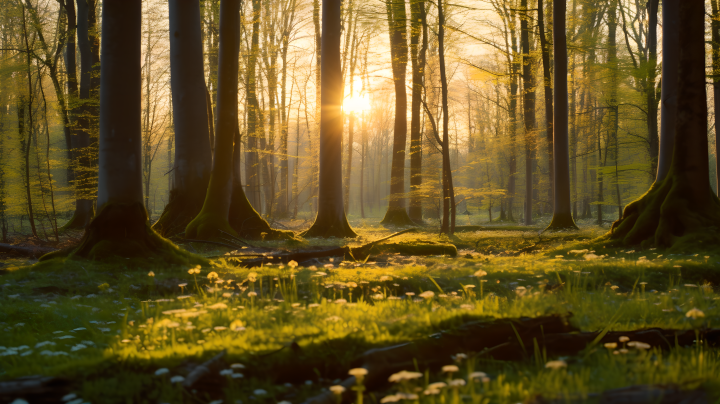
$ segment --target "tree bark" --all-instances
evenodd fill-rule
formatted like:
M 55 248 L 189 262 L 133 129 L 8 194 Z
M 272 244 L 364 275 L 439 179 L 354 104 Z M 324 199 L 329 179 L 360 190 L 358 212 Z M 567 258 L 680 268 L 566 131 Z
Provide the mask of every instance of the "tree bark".
M 208 121 L 208 109 L 204 77 L 203 48 L 200 27 L 200 11 L 198 3 L 179 0 L 169 0 L 171 82 L 173 117 L 175 136 L 175 156 L 173 170 L 175 179 L 170 194 L 170 200 L 159 220 L 152 227 L 162 235 L 171 235 L 183 231 L 189 222 L 199 213 L 203 203 L 203 190 L 207 190 L 212 166 L 212 159 Z
M 543 72 L 546 126 L 547 151 L 549 174 L 548 200 L 549 206 L 554 206 L 554 189 L 555 173 L 554 175 L 555 166 L 553 160 L 553 137 L 554 133 L 553 124 L 553 93 L 550 69 L 549 47 L 545 34 L 544 13 L 543 0 L 538 0 L 538 24 L 541 48 L 542 48 L 542 60 Z
M 521 0 L 521 38 L 523 69 L 523 102 L 524 118 L 525 140 L 525 179 L 526 183 L 525 192 L 525 211 L 524 213 L 525 225 L 532 225 L 533 188 L 533 171 L 535 147 L 535 131 L 536 127 L 535 114 L 535 85 L 533 73 L 533 64 L 530 55 L 530 35 L 529 18 L 527 4 L 527 0 Z
M 405 0 L 391 0 L 386 3 L 390 40 L 390 54 L 391 58 L 395 93 L 395 109 L 390 186 L 388 209 L 381 223 L 386 225 L 405 226 L 411 226 L 415 224 L 409 217 L 406 210 L 406 201 L 403 195 L 405 191 L 405 152 L 407 137 L 407 105 L 406 82 L 406 71 L 408 59 L 407 34 L 407 21 L 405 7 Z
M 64 225 L 62 229 L 84 228 L 89 224 L 94 214 L 94 208 L 92 180 L 92 166 L 90 144 L 90 121 L 93 108 L 88 105 L 91 95 L 91 76 L 93 60 L 90 32 L 90 13 L 95 11 L 89 9 L 88 4 L 85 0 L 77 0 L 76 26 L 78 50 L 80 51 L 80 82 L 78 100 L 80 104 L 75 114 L 77 121 L 77 126 L 72 139 L 76 168 L 75 173 L 76 205 L 73 217 Z M 67 0 L 66 9 L 74 7 L 73 0 Z M 75 67 L 70 68 L 68 63 L 68 76 L 75 71 Z M 75 10 L 66 12 L 70 21 L 70 14 Z M 68 37 L 68 49 L 72 46 Z M 75 58 L 68 55 L 67 60 Z
M 412 0 L 411 5 L 411 42 L 412 82 L 410 145 L 410 180 L 411 196 L 409 208 L 409 218 L 416 223 L 423 223 L 422 199 L 419 193 L 422 185 L 422 158 L 421 117 L 421 106 L 422 90 L 424 86 L 426 55 L 428 44 L 425 4 L 424 0 Z M 418 52 L 419 39 L 422 34 L 422 44 Z
M 234 140 L 237 128 L 237 86 L 238 82 L 239 20 L 240 0 L 221 0 L 220 9 L 220 40 L 218 54 L 218 92 L 217 109 L 218 113 L 215 140 L 215 153 L 209 182 L 204 203 L 200 213 L 187 225 L 185 237 L 191 239 L 212 239 L 218 237 L 222 231 L 232 234 L 236 234 L 229 223 L 229 215 L 231 200 L 233 173 L 233 152 Z
M 448 96 L 448 87 L 445 62 L 445 48 L 444 44 L 445 28 L 444 29 L 445 20 L 443 0 L 438 0 L 438 43 L 439 65 L 441 84 L 441 92 L 443 116 L 443 135 L 442 142 L 443 164 L 443 219 L 441 227 L 441 233 L 451 235 L 454 233 L 456 210 L 452 173 L 450 162 L 449 141 L 449 119 Z
M 659 0 L 650 0 L 647 2 L 648 20 L 648 26 L 647 41 L 648 53 L 646 93 L 648 114 L 647 122 L 649 143 L 651 170 L 651 174 L 655 176 L 657 172 L 659 148 L 658 125 L 657 118 L 658 110 L 656 88 L 657 66 L 657 40 L 658 10 Z
M 717 230 L 720 225 L 720 201 L 710 187 L 707 132 L 707 106 L 705 66 L 704 2 L 682 2 L 678 1 L 663 11 L 663 25 L 665 29 L 673 27 L 671 19 L 677 15 L 679 40 L 667 43 L 680 45 L 678 51 L 678 99 L 674 148 L 669 172 L 662 182 L 656 181 L 646 194 L 626 207 L 622 218 L 613 224 L 610 237 L 628 245 L 641 243 L 643 247 L 654 244 L 663 247 L 671 247 L 669 251 L 691 251 L 717 245 L 719 239 Z M 676 3 L 678 7 L 675 14 L 672 8 Z M 660 144 L 667 142 L 663 137 Z M 671 60 L 664 59 L 664 65 Z
M 341 145 L 342 141 L 343 123 L 341 107 L 343 98 L 342 90 L 342 72 L 340 60 L 340 35 L 341 27 L 340 16 L 341 0 L 323 0 L 322 5 L 322 40 L 321 89 L 320 140 L 320 160 L 318 206 L 318 213 L 314 223 L 302 236 L 309 237 L 357 237 L 347 221 L 343 202 Z
M 569 158 L 568 123 L 568 87 L 567 78 L 568 62 L 566 42 L 566 4 L 564 0 L 553 0 L 553 47 L 555 59 L 554 70 L 554 78 L 555 90 L 554 94 L 553 137 L 553 160 L 555 169 L 554 204 L 553 218 L 548 228 L 549 230 L 570 229 L 578 229 L 572 217 L 570 191 Z
M 260 192 L 258 146 L 258 119 L 259 105 L 256 92 L 257 83 L 256 70 L 257 60 L 259 53 L 259 38 L 261 11 L 261 0 L 252 0 L 253 9 L 252 22 L 252 32 L 250 53 L 248 56 L 246 86 L 246 97 L 248 106 L 247 119 L 246 170 L 247 196 L 253 207 L 260 209 Z
M 718 5 L 718 0 L 711 0 L 712 17 L 711 22 L 711 29 L 712 33 L 711 38 L 711 42 L 713 70 L 713 85 L 714 111 L 716 118 L 720 112 L 720 8 Z M 716 122 L 715 127 L 715 145 L 716 179 L 716 191 L 718 196 L 720 196 L 720 129 Z M 665 67 L 663 62 L 663 90 L 662 95 L 664 101 L 665 98 L 664 87 Z M 665 51 L 665 47 L 664 43 L 666 34 L 665 28 L 663 31 L 663 54 Z M 663 14 L 665 11 L 665 2 L 663 2 Z
M 81 241 L 74 250 L 48 254 L 41 259 L 70 255 L 95 259 L 158 256 L 165 262 L 183 264 L 202 262 L 200 258 L 179 249 L 167 240 L 162 238 L 149 227 L 147 213 L 143 205 L 141 147 L 142 140 L 141 125 L 141 0 L 105 0 L 103 4 L 101 97 L 100 104 L 100 146 L 99 161 L 98 214 L 87 227 Z

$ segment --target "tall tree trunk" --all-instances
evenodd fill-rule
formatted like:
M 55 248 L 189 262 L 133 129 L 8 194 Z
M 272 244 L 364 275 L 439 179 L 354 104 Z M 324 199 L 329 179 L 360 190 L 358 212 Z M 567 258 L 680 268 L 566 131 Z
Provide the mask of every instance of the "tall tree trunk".
M 258 150 L 258 133 L 264 137 L 264 129 L 261 133 L 257 127 L 262 126 L 262 122 L 259 122 L 258 116 L 260 112 L 259 104 L 257 98 L 257 86 L 256 67 L 259 54 L 259 44 L 261 9 L 261 0 L 252 0 L 253 9 L 252 20 L 252 32 L 250 53 L 248 56 L 246 86 L 246 98 L 248 106 L 247 119 L 246 171 L 247 197 L 254 208 L 260 209 L 260 172 Z
M 306 237 L 357 237 L 346 219 L 343 201 L 342 176 L 342 152 L 341 148 L 343 128 L 343 123 L 341 106 L 343 98 L 342 90 L 342 72 L 340 60 L 340 41 L 341 21 L 340 16 L 341 0 L 323 0 L 322 7 L 322 28 L 321 101 L 320 128 L 320 158 L 318 212 L 316 219 L 310 229 L 302 234 Z
M 230 225 L 229 218 L 233 177 L 234 141 L 237 128 L 237 111 L 238 103 L 237 99 L 239 36 L 239 20 L 240 0 L 221 0 L 220 9 L 220 41 L 218 53 L 218 90 L 217 109 L 218 113 L 215 140 L 215 153 L 209 183 L 201 212 L 187 225 L 185 237 L 192 239 L 210 239 L 220 236 L 220 231 L 232 234 L 237 234 Z
M 25 108 L 24 101 L 24 97 L 18 97 L 18 130 L 21 141 L 21 146 L 24 156 L 24 176 L 27 204 L 27 212 L 32 234 L 35 238 L 39 238 L 35 224 L 32 199 L 30 177 L 30 163 L 29 159 L 33 127 L 33 94 L 31 68 L 32 67 L 31 50 L 29 42 L 29 35 L 24 7 L 22 13 L 23 36 L 25 47 L 27 75 L 27 85 L 28 97 L 27 101 L 28 109 L 27 130 L 25 130 L 25 119 L 24 114 Z
M 405 191 L 405 153 L 407 137 L 407 105 L 406 82 L 406 71 L 408 59 L 407 34 L 407 21 L 405 7 L 405 0 L 391 0 L 386 3 L 389 29 L 392 67 L 395 91 L 395 114 L 393 136 L 392 159 L 390 181 L 390 192 L 388 209 L 381 223 L 386 225 L 405 226 L 411 226 L 415 224 L 409 217 L 406 210 L 406 201 L 403 195 Z
M 647 45 L 648 51 L 646 92 L 648 116 L 647 122 L 649 143 L 651 170 L 651 175 L 655 176 L 657 171 L 659 147 L 658 127 L 657 118 L 658 111 L 656 87 L 657 65 L 657 41 L 658 11 L 659 0 L 650 0 L 647 2 L 648 20 Z
M 348 126 L 347 159 L 344 180 L 344 208 L 347 214 L 349 214 L 350 188 L 352 169 L 352 165 L 354 149 L 354 137 L 355 111 L 351 109 L 349 116 Z M 352 100 L 354 93 L 354 74 L 356 66 L 358 50 L 358 41 L 354 40 L 351 50 L 350 61 L 350 72 L 349 76 L 350 88 L 350 99 Z
M 174 130 L 175 134 L 175 156 L 173 169 L 174 179 L 169 202 L 159 220 L 152 227 L 162 235 L 172 235 L 183 231 L 189 222 L 200 212 L 204 199 L 202 190 L 207 190 L 212 163 L 208 118 L 207 90 L 204 79 L 203 48 L 200 27 L 200 11 L 198 3 L 179 0 L 169 0 L 171 84 Z
M 615 165 L 616 201 L 618 205 L 618 219 L 622 218 L 621 199 L 619 184 L 618 166 L 620 149 L 619 148 L 618 134 L 619 128 L 619 106 L 617 98 L 619 83 L 619 60 L 617 56 L 617 44 L 616 40 L 617 26 L 617 14 L 618 0 L 611 0 L 608 12 L 608 63 L 610 71 L 609 97 L 610 127 L 610 141 L 612 145 L 612 161 Z
M 85 21 L 81 22 L 76 13 L 74 0 L 65 0 L 64 7 L 67 17 L 66 48 L 65 63 L 67 79 L 68 98 L 71 104 L 77 105 L 69 110 L 69 121 L 72 126 L 71 135 L 72 176 L 74 180 L 75 196 L 75 211 L 71 219 L 63 228 L 84 228 L 89 222 L 92 217 L 92 201 L 85 197 L 88 167 L 84 164 L 83 154 L 88 152 L 87 147 L 90 143 L 86 139 L 88 134 L 83 129 L 84 125 L 80 124 L 82 107 L 78 101 L 82 98 L 78 93 L 78 87 L 75 46 L 76 31 L 79 43 L 85 48 L 85 52 L 81 51 L 81 58 L 87 57 L 82 53 L 89 53 L 87 31 L 87 8 L 86 3 L 79 7 L 79 11 L 85 11 L 85 15 L 79 16 Z M 78 30 L 78 23 L 83 26 L 83 30 Z
M 548 201 L 549 205 L 554 207 L 554 187 L 555 175 L 554 173 L 555 167 L 553 159 L 553 152 L 554 148 L 553 143 L 554 130 L 553 125 L 553 93 L 550 69 L 549 43 L 548 45 L 545 32 L 543 0 L 538 0 L 538 24 L 541 48 L 544 84 L 545 114 L 546 122 L 547 151 L 549 174 Z
M 438 46 L 442 104 L 443 118 L 443 135 L 442 142 L 443 164 L 443 219 L 441 227 L 441 233 L 452 235 L 455 229 L 455 223 L 456 209 L 451 167 L 450 163 L 449 140 L 449 119 L 448 96 L 448 87 L 445 60 L 445 47 L 444 42 L 445 38 L 445 20 L 443 0 L 438 0 Z
M 530 55 L 530 29 L 529 24 L 530 16 L 528 15 L 527 0 L 521 0 L 521 35 L 523 70 L 523 102 L 524 118 L 525 140 L 525 178 L 526 183 L 525 194 L 525 208 L 524 217 L 526 225 L 532 225 L 533 183 L 533 173 L 535 142 L 535 131 L 536 127 L 535 114 L 535 83 L 533 73 L 533 64 Z
M 678 15 L 679 50 L 678 67 L 678 101 L 674 149 L 670 170 L 662 182 L 656 181 L 647 193 L 638 200 L 628 205 L 621 220 L 614 222 L 610 236 L 626 244 L 658 245 L 662 247 L 672 247 L 670 251 L 685 251 L 716 245 L 720 241 L 716 230 L 720 223 L 720 201 L 710 188 L 708 153 L 706 80 L 705 75 L 705 58 L 704 2 L 678 2 L 677 14 L 671 15 L 673 4 L 663 14 L 665 30 L 673 26 L 669 19 Z M 661 138 L 661 147 L 666 140 Z
M 320 0 L 313 0 L 313 21 L 315 33 L 316 64 L 315 67 L 315 87 L 316 91 L 315 106 L 315 119 L 316 125 L 315 129 L 316 137 L 308 134 L 311 145 L 312 162 L 311 169 L 311 193 L 314 197 L 311 206 L 311 211 L 317 212 L 319 201 L 318 196 L 319 186 L 319 146 L 312 140 L 319 141 L 321 106 L 321 84 L 322 40 L 322 35 L 320 23 L 320 16 L 321 12 L 320 5 Z
M 554 72 L 554 82 L 555 86 L 554 99 L 553 153 L 555 170 L 554 203 L 553 219 L 547 229 L 558 229 L 577 228 L 572 216 L 570 194 L 569 155 L 568 126 L 568 87 L 567 78 L 568 62 L 566 42 L 566 5 L 565 0 L 553 0 L 553 47 L 555 59 Z
M 409 218 L 416 223 L 423 223 L 422 200 L 420 193 L 420 189 L 422 185 L 422 161 L 421 112 L 422 90 L 424 86 L 426 55 L 428 44 L 426 16 L 425 4 L 424 0 L 411 1 L 411 42 L 412 82 L 411 115 L 410 136 L 411 141 L 410 148 L 410 176 L 411 196 L 409 208 Z M 422 34 L 422 44 L 418 53 L 419 38 Z
M 720 115 L 720 7 L 718 7 L 718 0 L 711 0 L 712 15 L 711 24 L 711 32 L 712 30 L 711 42 L 713 70 L 713 95 L 714 103 L 713 107 L 716 117 Z M 716 118 L 715 131 L 715 149 L 716 171 L 716 191 L 718 196 L 720 196 L 720 129 L 718 126 Z M 663 62 L 663 90 L 662 95 L 664 101 L 665 98 L 664 87 L 665 67 Z M 665 51 L 665 27 L 663 33 L 663 54 Z M 663 13 L 665 12 L 665 2 L 663 2 Z
M 103 5 L 101 82 L 102 90 L 100 105 L 100 138 L 98 198 L 98 214 L 87 227 L 84 235 L 77 247 L 68 254 L 97 259 L 102 259 L 109 256 L 138 257 L 159 256 L 163 261 L 178 264 L 187 264 L 192 261 L 197 262 L 197 257 L 181 250 L 150 229 L 143 202 L 141 150 L 142 146 L 141 103 L 141 0 L 104 0 Z M 60 252 L 47 255 L 44 259 L 68 253 Z
M 90 142 L 90 124 L 93 107 L 88 105 L 91 95 L 91 76 L 93 61 L 90 26 L 91 13 L 95 12 L 94 8 L 90 9 L 87 0 L 77 0 L 77 42 L 80 53 L 80 69 L 79 106 L 77 110 L 77 128 L 74 133 L 73 140 L 74 157 L 76 164 L 75 180 L 76 184 L 76 207 L 72 218 L 64 225 L 62 229 L 79 228 L 85 228 L 90 222 L 94 213 L 92 174 Z M 65 8 L 69 8 L 73 0 L 68 0 Z M 69 75 L 75 68 L 66 67 Z M 70 38 L 68 38 L 68 50 L 70 47 Z M 68 55 L 68 60 L 75 58 Z M 70 20 L 70 10 L 67 16 Z

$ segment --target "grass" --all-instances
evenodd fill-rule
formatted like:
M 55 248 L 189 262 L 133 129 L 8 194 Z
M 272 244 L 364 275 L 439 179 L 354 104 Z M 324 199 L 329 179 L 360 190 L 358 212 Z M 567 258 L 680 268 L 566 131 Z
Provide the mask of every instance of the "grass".
M 719 296 L 712 288 L 718 284 L 720 258 L 707 255 L 666 255 L 660 250 L 577 248 L 576 243 L 600 235 L 603 229 L 588 227 L 577 233 L 553 234 L 548 242 L 539 243 L 538 233 L 503 230 L 460 233 L 451 240 L 429 232 L 402 235 L 392 242 L 419 240 L 453 242 L 459 249 L 458 257 L 409 257 L 392 254 L 373 256 L 364 264 L 327 259 L 310 268 L 270 265 L 250 270 L 239 267 L 219 250 L 201 251 L 213 260 L 198 273 L 188 273 L 189 267 L 172 267 L 146 260 L 134 259 L 112 264 L 70 260 L 28 268 L 25 261 L 7 261 L 0 279 L 0 381 L 37 374 L 61 377 L 70 381 L 68 390 L 87 402 L 209 402 L 220 399 L 226 402 L 299 403 L 345 378 L 358 356 L 367 349 L 410 341 L 461 325 L 467 319 L 529 317 L 555 313 L 572 313 L 571 323 L 584 331 L 625 330 L 652 327 L 691 329 L 702 327 L 720 328 Z M 501 362 L 472 356 L 459 363 L 465 387 L 441 389 L 440 396 L 420 394 L 422 403 L 495 402 L 518 402 L 538 394 L 552 398 L 593 399 L 604 390 L 635 384 L 675 384 L 687 389 L 702 385 L 717 400 L 719 350 L 698 344 L 694 347 L 644 351 L 615 356 L 602 347 L 571 358 L 563 358 L 568 367 L 556 370 L 544 368 L 549 358 L 538 352 L 527 362 Z M 245 368 L 212 376 L 214 385 L 187 392 L 170 380 L 224 350 L 226 364 L 242 364 Z M 381 227 L 363 226 L 355 246 L 391 233 Z M 412 386 L 424 389 L 431 382 L 447 379 L 447 374 L 427 373 Z M 490 381 L 474 383 L 467 375 L 476 370 L 487 373 Z M 695 307 L 706 315 L 700 319 L 687 318 L 686 313 Z M 514 252 L 531 244 L 541 249 L 520 256 Z M 329 245 L 326 240 L 309 240 L 304 245 Z M 428 300 L 418 296 L 427 290 L 435 294 Z M 157 369 L 169 369 L 168 374 L 156 375 Z M 392 388 L 379 396 L 392 394 L 398 389 Z M 278 242 L 258 242 L 271 247 Z M 410 386 L 394 386 L 409 391 Z

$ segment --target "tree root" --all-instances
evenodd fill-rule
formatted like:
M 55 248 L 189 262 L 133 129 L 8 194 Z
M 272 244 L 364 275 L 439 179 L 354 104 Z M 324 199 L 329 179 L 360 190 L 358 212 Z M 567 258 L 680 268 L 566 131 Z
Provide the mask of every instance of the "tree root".
M 97 215 L 88 226 L 82 238 L 76 247 L 47 254 L 40 258 L 40 261 L 46 261 L 54 258 L 71 257 L 87 258 L 96 260 L 114 257 L 129 258 L 133 257 L 144 259 L 157 256 L 167 263 L 178 264 L 205 263 L 204 259 L 181 249 L 168 240 L 162 237 L 150 228 L 144 206 L 140 203 L 127 204 L 117 203 L 108 203 L 100 209 Z
M 401 227 L 416 226 L 417 224 L 411 220 L 407 212 L 404 208 L 389 208 L 385 215 L 383 219 L 380 223 L 380 225 Z
M 198 192 L 190 193 L 182 193 L 176 190 L 171 190 L 169 202 L 165 207 L 160 217 L 152 226 L 153 230 L 164 237 L 170 237 L 180 233 L 184 232 L 187 226 L 198 214 L 202 208 L 204 199 L 204 195 Z
M 717 246 L 720 242 L 720 200 L 708 188 L 708 192 L 697 200 L 691 196 L 692 190 L 686 181 L 679 175 L 669 175 L 660 183 L 655 183 L 648 192 L 625 208 L 622 218 L 614 222 L 606 238 L 624 245 L 640 245 L 644 248 L 654 245 L 670 249 L 675 252 L 682 252 Z

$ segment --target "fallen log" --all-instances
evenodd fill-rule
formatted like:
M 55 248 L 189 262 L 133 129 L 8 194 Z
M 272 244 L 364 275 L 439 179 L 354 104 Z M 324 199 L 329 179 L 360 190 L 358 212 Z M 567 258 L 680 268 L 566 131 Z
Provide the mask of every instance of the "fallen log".
M 17 399 L 24 399 L 28 402 L 33 403 L 56 403 L 60 397 L 70 392 L 71 382 L 66 379 L 48 376 L 34 375 L 7 381 L 0 382 L 0 402 L 12 402 Z
M 381 244 L 389 239 L 406 233 L 418 231 L 414 228 L 401 231 L 358 247 L 344 246 L 324 249 L 304 250 L 272 253 L 261 257 L 242 262 L 240 266 L 249 267 L 256 267 L 271 263 L 281 263 L 286 264 L 292 261 L 300 263 L 315 259 L 340 256 L 351 260 L 360 261 L 365 260 L 372 252 L 391 252 L 409 255 L 446 255 L 457 256 L 457 250 L 454 245 L 429 242 L 419 243 L 403 243 Z M 242 258 L 243 254 L 231 254 L 226 257 Z
M 698 336 L 694 330 L 678 330 L 655 328 L 641 330 L 610 332 L 604 335 L 599 332 L 587 332 L 554 334 L 546 333 L 542 339 L 535 339 L 541 349 L 545 349 L 549 356 L 570 356 L 575 355 L 587 348 L 592 344 L 599 349 L 605 349 L 602 344 L 609 343 L 618 343 L 618 348 L 622 348 L 622 344 L 618 342 L 620 337 L 627 337 L 632 341 L 644 342 L 652 347 L 667 350 L 677 346 L 690 346 L 695 344 Z M 535 341 L 531 338 L 522 337 L 522 346 L 518 340 L 510 341 L 488 349 L 480 354 L 494 359 L 510 361 L 521 360 L 529 357 L 529 353 L 524 352 L 521 346 L 532 347 Z M 701 330 L 699 335 L 707 346 L 713 347 L 720 345 L 720 329 Z
M 35 246 L 23 246 L 1 243 L 0 244 L 0 253 L 4 253 L 21 256 L 33 258 L 38 258 L 43 255 L 52 252 L 59 250 L 53 247 Z
M 190 372 L 182 383 L 183 387 L 187 389 L 192 388 L 195 383 L 202 378 L 207 375 L 212 371 L 219 369 L 223 363 L 223 358 L 225 355 L 226 351 L 223 350 L 212 358 L 200 365 L 196 367 Z
M 656 328 L 632 331 L 612 332 L 579 332 L 567 323 L 567 318 L 556 316 L 500 320 L 488 323 L 469 323 L 456 330 L 436 334 L 427 339 L 388 347 L 369 350 L 355 363 L 356 367 L 362 367 L 369 370 L 364 383 L 368 391 L 376 390 L 388 385 L 387 379 L 391 374 L 408 369 L 437 369 L 441 366 L 449 363 L 451 354 L 477 352 L 482 356 L 504 361 L 516 361 L 530 358 L 535 343 L 550 356 L 573 356 L 590 347 L 597 349 L 604 349 L 603 344 L 609 342 L 618 342 L 621 336 L 666 350 L 678 346 L 689 346 L 694 344 L 698 336 L 694 330 L 668 330 Z M 712 329 L 699 332 L 704 344 L 711 347 L 720 345 L 720 329 Z M 304 404 L 334 404 L 336 399 L 332 393 L 324 393 L 307 400 Z M 343 396 L 343 402 L 350 402 L 355 398 L 350 389 L 356 382 L 354 377 L 349 377 L 341 383 L 347 389 Z M 609 404 L 617 402 L 605 401 Z M 619 349 L 623 345 L 618 343 Z
M 702 389 L 682 390 L 679 386 L 671 385 L 635 385 L 626 387 L 608 390 L 601 393 L 591 393 L 587 395 L 588 399 L 597 400 L 598 404 L 705 404 L 709 403 L 706 392 Z M 550 398 L 540 395 L 536 395 L 525 401 L 526 404 L 574 404 L 587 403 L 587 399 L 579 396 L 575 397 L 558 397 Z
M 417 366 L 421 369 L 437 368 L 448 363 L 452 355 L 459 353 L 478 352 L 500 345 L 519 336 L 522 340 L 537 338 L 549 333 L 566 333 L 578 331 L 568 323 L 568 317 L 553 315 L 535 318 L 499 319 L 491 322 L 483 321 L 475 321 L 467 323 L 456 329 L 435 334 L 426 339 L 367 351 L 354 363 L 354 367 L 363 367 L 369 371 L 364 380 L 364 385 L 369 392 L 387 385 L 389 376 L 402 370 L 413 369 Z M 332 392 L 327 392 L 307 400 L 304 404 L 334 404 L 336 399 Z M 354 375 L 346 379 L 341 383 L 347 389 L 343 396 L 343 401 L 352 402 L 354 393 L 349 389 L 356 383 Z

